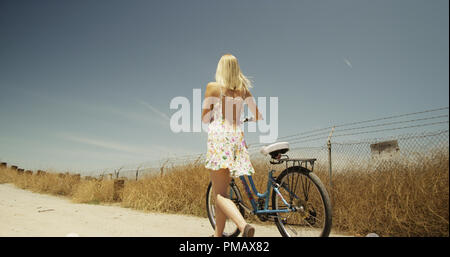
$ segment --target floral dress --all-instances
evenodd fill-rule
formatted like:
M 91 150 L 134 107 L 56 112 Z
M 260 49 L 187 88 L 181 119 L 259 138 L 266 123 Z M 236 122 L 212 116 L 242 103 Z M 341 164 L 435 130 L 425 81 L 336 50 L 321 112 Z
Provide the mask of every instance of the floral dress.
M 215 170 L 228 168 L 232 177 L 237 177 L 245 175 L 251 175 L 255 172 L 250 160 L 250 158 L 246 146 L 243 132 L 240 125 L 238 123 L 235 127 L 224 119 L 222 113 L 222 99 L 214 105 L 213 111 L 214 119 L 209 125 L 208 130 L 207 150 L 205 167 L 208 169 Z

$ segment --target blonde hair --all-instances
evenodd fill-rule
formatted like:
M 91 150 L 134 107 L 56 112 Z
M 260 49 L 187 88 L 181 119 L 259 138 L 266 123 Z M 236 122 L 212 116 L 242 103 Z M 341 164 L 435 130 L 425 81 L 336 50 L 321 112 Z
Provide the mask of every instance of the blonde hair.
M 216 82 L 229 89 L 234 90 L 240 90 L 249 91 L 249 88 L 252 88 L 252 84 L 250 80 L 245 76 L 242 73 L 236 57 L 230 54 L 226 54 L 221 57 L 218 64 L 215 76 Z

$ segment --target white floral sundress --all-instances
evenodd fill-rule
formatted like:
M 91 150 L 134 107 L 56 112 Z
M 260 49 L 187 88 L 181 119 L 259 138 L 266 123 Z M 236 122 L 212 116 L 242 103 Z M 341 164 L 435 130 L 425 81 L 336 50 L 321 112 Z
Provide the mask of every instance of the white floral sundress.
M 245 175 L 251 175 L 255 172 L 250 160 L 249 154 L 245 143 L 244 134 L 239 123 L 235 127 L 224 119 L 222 113 L 222 93 L 219 101 L 215 104 L 213 110 L 214 120 L 208 125 L 208 134 L 206 160 L 205 166 L 207 169 L 216 170 L 228 168 L 232 177 L 237 177 Z

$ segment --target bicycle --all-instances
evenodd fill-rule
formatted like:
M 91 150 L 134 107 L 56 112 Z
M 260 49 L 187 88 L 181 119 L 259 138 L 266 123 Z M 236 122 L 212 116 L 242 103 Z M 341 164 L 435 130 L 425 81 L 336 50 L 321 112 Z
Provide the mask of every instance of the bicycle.
M 229 197 L 237 206 L 244 218 L 246 213 L 252 215 L 256 215 L 261 222 L 273 221 L 276 225 L 281 235 L 285 237 L 298 236 L 306 236 L 310 237 L 317 236 L 326 237 L 330 234 L 332 223 L 332 208 L 328 193 L 320 179 L 313 172 L 315 159 L 292 159 L 285 153 L 289 151 L 289 142 L 280 142 L 263 147 L 260 152 L 265 155 L 271 155 L 270 164 L 275 165 L 279 165 L 284 163 L 286 167 L 278 176 L 274 176 L 275 170 L 273 169 L 269 170 L 268 175 L 267 187 L 265 193 L 259 193 L 254 183 L 252 176 L 239 176 L 251 206 L 251 208 L 245 203 L 239 188 L 237 186 L 234 178 L 231 179 Z M 214 230 L 215 228 L 215 207 L 212 190 L 212 182 L 210 182 L 207 189 L 206 196 L 206 203 L 207 215 Z M 225 237 L 237 237 L 240 233 L 240 229 L 232 222 L 228 220 L 223 235 Z M 253 195 L 245 178 L 247 177 L 254 195 Z M 269 206 L 270 194 L 272 197 L 272 205 Z M 247 117 L 244 122 L 250 121 Z M 314 191 L 316 194 L 311 195 Z M 257 200 L 254 199 L 256 194 Z

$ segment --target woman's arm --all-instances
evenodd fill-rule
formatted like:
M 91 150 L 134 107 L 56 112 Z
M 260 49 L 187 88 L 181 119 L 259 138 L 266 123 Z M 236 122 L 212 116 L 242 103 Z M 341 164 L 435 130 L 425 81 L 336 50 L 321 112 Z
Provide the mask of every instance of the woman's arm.
M 202 109 L 202 122 L 205 123 L 210 123 L 212 120 L 212 116 L 213 112 L 212 111 L 215 103 L 219 101 L 219 96 L 217 87 L 218 86 L 213 83 L 208 83 L 206 87 L 205 96 Z
M 253 121 L 263 120 L 263 116 L 262 115 L 259 111 L 256 104 L 255 100 L 250 91 L 247 91 L 246 98 L 245 97 L 245 102 L 247 103 L 249 110 L 253 113 L 254 117 Z

